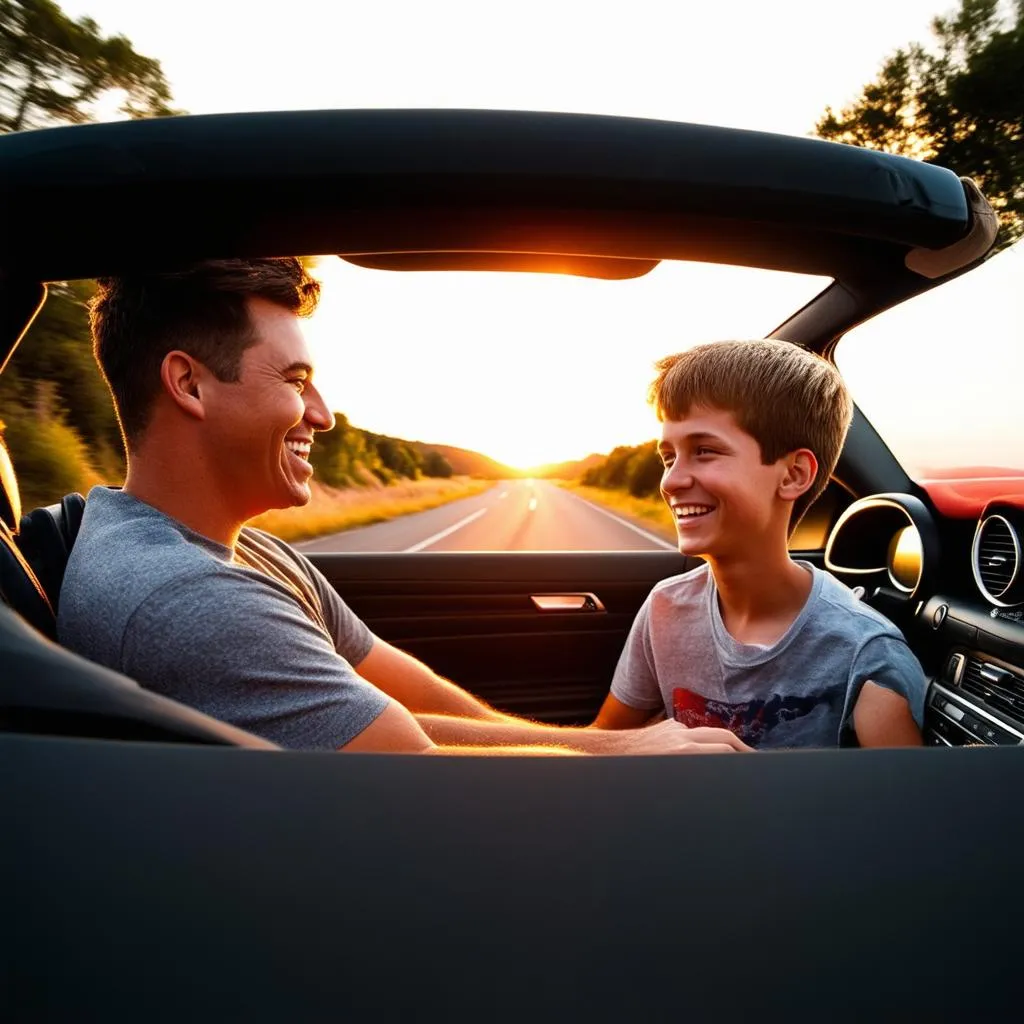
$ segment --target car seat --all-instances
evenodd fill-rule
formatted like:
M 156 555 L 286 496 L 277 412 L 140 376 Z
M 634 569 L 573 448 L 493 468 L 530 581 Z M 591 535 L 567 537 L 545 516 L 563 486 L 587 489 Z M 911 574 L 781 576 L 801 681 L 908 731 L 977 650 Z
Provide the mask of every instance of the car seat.
M 67 495 L 55 504 L 34 509 L 21 517 L 16 542 L 43 589 L 55 614 L 59 611 L 59 596 L 69 557 L 84 514 L 85 498 L 77 492 Z

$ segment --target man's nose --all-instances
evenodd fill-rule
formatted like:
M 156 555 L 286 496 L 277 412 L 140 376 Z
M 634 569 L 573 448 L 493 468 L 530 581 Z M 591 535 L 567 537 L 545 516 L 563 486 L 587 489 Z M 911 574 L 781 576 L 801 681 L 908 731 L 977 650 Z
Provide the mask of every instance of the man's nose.
M 306 406 L 305 419 L 315 430 L 328 431 L 334 427 L 335 423 L 334 415 L 327 406 L 317 389 L 311 385 L 306 388 L 304 395 Z

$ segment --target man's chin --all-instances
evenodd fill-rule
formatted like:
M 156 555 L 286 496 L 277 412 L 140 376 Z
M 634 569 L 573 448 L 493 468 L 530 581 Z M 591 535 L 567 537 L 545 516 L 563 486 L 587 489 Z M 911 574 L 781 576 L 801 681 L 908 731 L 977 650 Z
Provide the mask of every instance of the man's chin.
M 281 507 L 303 507 L 311 501 L 312 495 L 311 487 L 307 484 L 298 484 L 290 488 L 288 504 Z

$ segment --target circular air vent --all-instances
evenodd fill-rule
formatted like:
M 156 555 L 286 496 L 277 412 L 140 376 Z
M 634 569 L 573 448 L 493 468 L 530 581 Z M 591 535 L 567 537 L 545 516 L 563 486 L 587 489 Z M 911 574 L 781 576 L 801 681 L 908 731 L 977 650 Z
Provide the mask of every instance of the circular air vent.
M 983 595 L 992 603 L 1005 607 L 1015 602 L 1008 599 L 1019 574 L 1021 559 L 1021 546 L 1018 536 L 1008 521 L 1000 515 L 990 515 L 981 522 L 975 536 L 973 550 L 973 569 L 976 582 Z

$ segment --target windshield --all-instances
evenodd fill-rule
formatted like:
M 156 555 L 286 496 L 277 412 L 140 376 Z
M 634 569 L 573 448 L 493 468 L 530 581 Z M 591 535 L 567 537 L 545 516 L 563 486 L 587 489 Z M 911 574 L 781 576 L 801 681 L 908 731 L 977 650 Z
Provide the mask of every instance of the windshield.
M 1018 476 L 1024 471 L 1024 403 L 1017 389 L 1024 378 L 1024 242 L 1018 242 L 982 266 L 878 316 L 850 332 L 837 347 L 836 360 L 856 402 L 909 474 L 918 481 Z
M 620 282 L 531 273 L 443 272 L 396 273 L 362 269 L 332 257 L 323 257 L 313 271 L 325 283 L 321 305 L 307 327 L 316 356 L 318 380 L 330 403 L 361 427 L 388 435 L 466 447 L 521 470 L 649 441 L 660 430 L 646 397 L 656 359 L 701 342 L 761 337 L 828 285 L 826 278 L 725 265 L 665 261 L 645 276 Z

